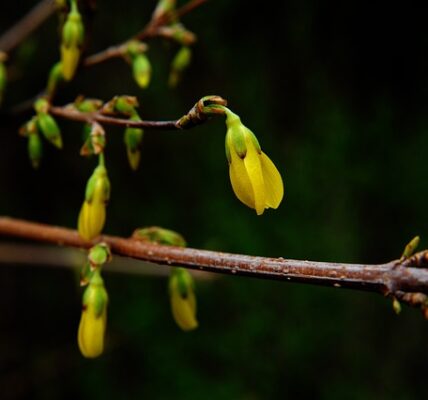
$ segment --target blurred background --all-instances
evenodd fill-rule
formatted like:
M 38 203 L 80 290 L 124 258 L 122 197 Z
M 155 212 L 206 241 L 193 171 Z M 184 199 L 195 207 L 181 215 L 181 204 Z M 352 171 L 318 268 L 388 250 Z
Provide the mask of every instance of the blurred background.
M 153 81 L 144 92 L 133 81 L 130 66 L 120 59 L 82 70 L 74 81 L 61 89 L 55 103 L 65 104 L 81 94 L 106 100 L 119 93 L 139 96 L 143 119 L 173 119 L 187 112 L 201 96 L 216 93 L 228 99 L 230 107 L 256 133 L 263 148 L 281 171 L 285 184 L 285 199 L 277 211 L 268 210 L 261 218 L 238 201 L 231 190 L 224 150 L 225 125 L 221 118 L 186 132 L 145 131 L 141 166 L 135 174 L 128 168 L 122 130 L 108 126 L 107 166 L 113 188 L 105 233 L 128 236 L 138 226 L 159 225 L 182 232 L 191 247 L 267 256 L 345 262 L 380 263 L 399 257 L 405 244 L 417 233 L 422 237 L 421 247 L 428 248 L 427 196 L 428 96 L 426 6 L 392 2 L 291 0 L 282 2 L 258 2 L 217 0 L 200 7 L 182 20 L 198 37 L 192 65 L 175 91 L 167 87 L 168 67 L 178 47 L 157 39 L 150 43 L 149 56 L 153 66 Z M 35 265 L 25 267 L 8 264 L 0 267 L 0 399 L 60 399 L 275 399 L 279 398 L 342 399 L 418 399 L 426 397 L 428 324 L 417 310 L 405 307 L 399 317 L 393 313 L 390 301 L 374 294 L 237 277 L 222 277 L 197 283 L 199 330 L 181 333 L 170 316 L 166 277 L 105 273 L 105 282 L 110 295 L 108 338 L 105 354 L 97 360 L 85 360 L 78 351 L 76 335 L 80 314 L 81 291 L 73 270 Z M 53 17 L 11 54 L 9 83 L 0 123 L 0 214 L 75 228 L 87 180 L 96 162 L 79 156 L 82 125 L 60 120 L 65 146 L 60 152 L 47 145 L 40 170 L 32 170 L 27 157 L 25 140 L 17 135 L 17 128 L 31 116 L 31 112 L 12 116 L 7 110 L 41 91 L 50 66 L 58 60 L 58 21 Z M 156 1 L 99 1 L 89 54 L 126 39 L 142 28 L 149 19 Z M 0 13 L 0 29 L 5 31 L 35 3 L 30 0 L 16 0 Z

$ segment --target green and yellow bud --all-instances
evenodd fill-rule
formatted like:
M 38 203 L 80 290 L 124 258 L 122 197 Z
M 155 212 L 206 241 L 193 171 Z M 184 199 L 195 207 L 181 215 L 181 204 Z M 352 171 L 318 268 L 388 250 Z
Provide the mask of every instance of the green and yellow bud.
M 406 245 L 401 257 L 401 259 L 405 259 L 411 257 L 417 248 L 419 244 L 420 240 L 420 236 L 416 236 Z
M 106 216 L 106 205 L 110 196 L 110 184 L 105 166 L 101 163 L 94 171 L 87 184 L 86 188 L 85 199 L 79 214 L 78 221 L 78 231 L 80 236 L 85 240 L 91 240 L 99 235 L 104 227 Z
M 185 268 L 177 267 L 172 270 L 169 281 L 169 289 L 171 309 L 175 321 L 180 328 L 185 331 L 195 330 L 198 326 L 198 322 L 196 318 L 196 298 L 194 292 L 194 284 L 192 276 Z
M 40 130 L 48 141 L 56 147 L 60 149 L 62 148 L 62 139 L 60 130 L 55 120 L 52 116 L 47 113 L 39 112 L 37 116 L 37 123 Z
M 81 46 L 83 45 L 84 37 L 84 27 L 81 16 L 78 10 L 76 0 L 71 0 L 71 9 L 64 24 L 62 32 L 61 53 L 62 74 L 65 80 L 69 81 L 73 78 L 79 62 L 81 50 Z
M 137 240 L 153 242 L 163 245 L 167 245 L 181 247 L 186 247 L 186 241 L 182 235 L 174 231 L 167 229 L 155 226 L 151 227 L 139 228 L 134 231 L 132 238 Z
M 126 146 L 128 160 L 131 167 L 134 171 L 138 168 L 140 162 L 141 154 L 141 147 L 143 136 L 143 130 L 139 128 L 128 127 L 125 131 L 124 136 L 124 142 Z M 141 121 L 140 117 L 137 114 L 130 118 L 135 121 Z
M 152 15 L 152 20 L 162 17 L 167 14 L 171 12 L 175 9 L 176 4 L 176 0 L 159 0 L 157 5 Z
M 49 73 L 48 81 L 47 86 L 47 91 L 48 95 L 52 98 L 55 94 L 59 83 L 63 80 L 62 63 L 60 62 L 56 62 L 58 63 L 54 64 Z
M 227 127 L 226 142 L 226 154 L 229 164 L 229 173 L 233 191 L 240 201 L 249 207 L 255 209 L 258 215 L 263 214 L 264 210 L 268 208 L 272 208 L 276 209 L 282 201 L 284 189 L 281 176 L 273 163 L 266 154 L 262 152 L 260 146 L 256 137 L 247 127 L 243 125 L 239 117 L 228 109 L 224 107 L 226 114 L 226 123 Z
M 106 330 L 107 318 L 108 295 L 106 290 L 99 270 L 95 270 L 91 276 L 89 284 L 84 293 L 82 304 L 82 312 L 78 332 L 78 342 L 79 348 L 83 356 L 87 358 L 95 358 L 102 354 L 104 347 L 104 339 Z
M 7 70 L 4 61 L 6 57 L 5 53 L 0 52 L 0 105 L 2 101 L 7 81 Z
M 190 47 L 186 46 L 182 46 L 175 56 L 171 64 L 169 79 L 169 83 L 168 81 L 170 87 L 174 87 L 177 85 L 181 78 L 183 71 L 190 65 L 192 54 Z
M 125 116 L 132 117 L 136 115 L 136 109 L 139 105 L 137 97 L 124 95 L 122 96 L 116 96 L 105 104 L 102 108 L 101 112 L 106 115 L 115 115 L 120 114 Z
M 39 167 L 41 159 L 42 159 L 43 151 L 43 146 L 42 141 L 38 133 L 34 133 L 30 133 L 28 136 L 28 148 L 27 146 L 29 158 L 33 167 L 33 168 L 37 169 Z
M 135 80 L 140 87 L 140 88 L 145 89 L 149 85 L 151 77 L 151 66 L 150 62 L 148 58 L 145 54 L 139 54 L 134 57 L 132 61 L 133 75 Z

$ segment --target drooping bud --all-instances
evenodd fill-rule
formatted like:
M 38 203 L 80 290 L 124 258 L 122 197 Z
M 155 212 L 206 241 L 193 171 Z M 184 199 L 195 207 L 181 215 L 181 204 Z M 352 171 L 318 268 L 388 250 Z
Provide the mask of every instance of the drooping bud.
M 171 64 L 169 79 L 169 86 L 174 87 L 177 85 L 181 78 L 183 71 L 190 65 L 192 53 L 190 47 L 186 46 L 182 46 L 175 56 Z
M 37 114 L 36 119 L 38 128 L 42 133 L 46 139 L 56 147 L 58 148 L 62 148 L 62 139 L 60 130 L 54 118 L 48 113 L 49 109 L 49 102 L 44 98 L 39 98 L 34 104 L 34 108 Z
M 38 133 L 36 132 L 37 133 L 32 133 L 28 135 L 28 148 L 27 146 L 29 158 L 33 167 L 33 168 L 37 169 L 39 166 L 42 158 L 43 152 L 43 146 L 42 141 Z
M 148 58 L 145 54 L 139 54 L 132 60 L 133 74 L 134 78 L 139 86 L 144 89 L 149 85 L 151 77 L 151 66 L 150 62 Z
M 7 81 L 7 70 L 5 64 L 7 57 L 6 53 L 0 51 L 0 104 L 2 103 L 5 89 Z
M 104 347 L 104 342 L 107 320 L 108 295 L 99 269 L 96 269 L 91 276 L 89 284 L 84 293 L 82 304 L 82 312 L 78 332 L 78 345 L 83 356 L 87 358 L 95 358 L 102 354 Z
M 169 288 L 171 308 L 174 319 L 178 326 L 184 331 L 188 331 L 198 328 L 198 323 L 196 317 L 196 298 L 194 292 L 194 284 L 192 276 L 185 268 L 177 267 L 172 270 L 169 281 Z
M 63 77 L 62 66 L 61 62 L 56 62 L 58 63 L 54 64 L 49 73 L 48 81 L 47 85 L 47 89 L 46 89 L 49 97 L 52 98 L 55 94 L 58 86 L 60 82 L 64 79 Z
M 87 98 L 86 98 L 82 96 L 78 96 L 75 100 L 73 104 L 76 109 L 81 112 L 86 113 L 90 113 L 98 111 L 103 105 L 103 101 L 99 99 Z
M 143 130 L 139 128 L 128 127 L 125 131 L 124 136 L 124 142 L 126 146 L 128 160 L 131 167 L 134 171 L 138 168 L 140 162 L 141 154 L 141 147 L 143 136 Z M 137 113 L 130 119 L 134 121 L 139 121 L 141 120 Z
M 110 196 L 110 183 L 107 175 L 107 171 L 102 161 L 100 163 L 95 169 L 88 181 L 86 188 L 85 197 L 78 219 L 78 232 L 81 237 L 86 240 L 91 240 L 100 234 L 105 224 L 106 212 L 106 205 Z M 101 154 L 99 159 L 103 161 L 103 154 Z
M 266 208 L 277 208 L 281 202 L 283 197 L 283 184 L 282 179 L 276 167 L 261 149 L 258 141 L 254 134 L 242 123 L 239 117 L 228 109 L 223 107 L 226 113 L 226 120 L 227 130 L 225 143 L 226 145 L 226 154 L 229 164 L 229 171 L 232 187 L 235 194 L 239 200 L 249 207 L 255 209 L 258 215 L 262 214 Z
M 82 22 L 82 18 L 77 7 L 77 3 L 76 0 L 71 0 L 71 9 L 67 16 L 62 32 L 61 53 L 61 58 L 62 72 L 64 79 L 68 81 L 72 79 L 74 75 L 78 65 L 80 57 L 81 49 L 84 39 L 84 26 Z

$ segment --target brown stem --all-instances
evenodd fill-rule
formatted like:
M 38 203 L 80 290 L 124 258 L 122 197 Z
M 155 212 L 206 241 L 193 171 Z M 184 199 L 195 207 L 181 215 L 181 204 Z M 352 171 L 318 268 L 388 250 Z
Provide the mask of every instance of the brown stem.
M 6 217 L 0 217 L 0 235 L 27 239 L 67 246 L 82 248 L 90 248 L 95 242 L 102 241 L 108 243 L 113 253 L 118 255 L 165 265 L 181 265 L 191 269 L 196 269 L 225 274 L 249 276 L 274 280 L 281 280 L 369 291 L 392 296 L 397 295 L 401 300 L 406 301 L 405 293 L 417 293 L 428 294 L 428 269 L 410 265 L 411 259 L 393 261 L 377 265 L 336 263 L 260 257 L 161 245 L 139 241 L 135 239 L 104 235 L 92 242 L 88 242 L 81 239 L 75 230 L 52 226 Z M 409 302 L 410 305 L 426 306 L 420 302 Z M 413 301 L 416 295 L 411 295 Z M 418 296 L 424 299 L 427 296 Z
M 55 4 L 54 0 L 42 0 L 35 6 L 19 21 L 14 25 L 0 37 L 0 50 L 4 52 L 9 52 L 17 46 L 29 35 L 35 30 L 48 18 L 55 12 Z
M 141 40 L 156 36 L 159 28 L 167 24 L 171 21 L 171 17 L 181 17 L 208 1 L 209 0 L 190 0 L 189 2 L 177 10 L 172 16 L 168 14 L 152 20 L 148 23 L 144 29 L 132 37 L 132 39 Z M 87 57 L 83 62 L 82 65 L 87 66 L 92 66 L 103 62 L 109 59 L 123 56 L 123 49 L 127 42 L 127 41 L 110 47 L 102 51 Z
M 139 128 L 146 128 L 164 130 L 175 130 L 182 129 L 179 124 L 179 120 L 163 121 L 152 121 L 148 120 L 140 121 L 133 121 L 129 119 L 118 118 L 105 115 L 98 112 L 88 113 L 84 113 L 69 107 L 59 107 L 51 106 L 49 109 L 50 114 L 62 118 L 80 122 L 90 123 L 96 121 L 102 124 L 105 124 L 117 126 Z

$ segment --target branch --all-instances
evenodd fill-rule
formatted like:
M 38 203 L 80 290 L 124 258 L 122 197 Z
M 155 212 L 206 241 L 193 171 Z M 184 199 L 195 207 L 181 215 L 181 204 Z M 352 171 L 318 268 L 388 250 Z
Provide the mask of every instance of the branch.
M 62 118 L 79 122 L 90 123 L 94 121 L 104 124 L 126 127 L 141 128 L 147 128 L 163 130 L 177 130 L 182 128 L 179 124 L 180 119 L 168 121 L 152 121 L 148 120 L 140 121 L 133 121 L 129 119 L 118 118 L 104 115 L 99 112 L 87 113 L 81 112 L 70 107 L 59 107 L 51 106 L 49 109 L 49 113 L 55 116 Z
M 209 0 L 190 0 L 189 2 L 181 7 L 173 14 L 164 14 L 157 18 L 151 20 L 144 29 L 132 37 L 132 39 L 141 40 L 156 36 L 159 28 L 171 22 L 172 17 L 178 18 L 183 16 L 208 1 Z M 110 47 L 100 52 L 87 57 L 83 62 L 82 65 L 86 67 L 95 65 L 103 62 L 109 59 L 123 56 L 124 52 L 124 48 L 129 40 Z
M 114 254 L 164 265 L 181 265 L 190 269 L 196 269 L 225 274 L 239 275 L 276 280 L 284 280 L 292 282 L 312 284 L 374 292 L 387 296 L 396 297 L 410 305 L 418 306 L 426 311 L 428 290 L 428 249 L 409 258 L 391 261 L 384 264 L 375 265 L 338 263 L 307 261 L 278 258 L 270 258 L 160 245 L 129 238 L 104 235 L 97 238 L 107 243 Z M 95 243 L 82 240 L 75 230 L 52 226 L 6 217 L 0 217 L 0 235 L 15 237 L 56 244 L 87 249 Z
M 72 105 L 68 105 L 63 107 L 49 106 L 49 113 L 58 117 L 84 123 L 90 123 L 95 121 L 101 124 L 113 125 L 116 126 L 138 128 L 146 128 L 160 130 L 179 130 L 192 128 L 207 121 L 210 116 L 217 113 L 222 115 L 222 111 L 216 111 L 216 109 L 210 106 L 220 105 L 224 106 L 227 105 L 227 101 L 219 96 L 212 95 L 201 98 L 192 108 L 188 113 L 176 120 L 164 121 L 152 121 L 148 120 L 134 121 L 130 119 L 118 118 L 103 114 L 103 108 L 95 112 L 82 112 L 78 110 Z
M 43 0 L 35 6 L 19 21 L 0 37 L 0 51 L 9 52 L 17 46 L 28 36 L 35 30 L 48 18 L 55 12 L 55 4 L 54 0 Z

